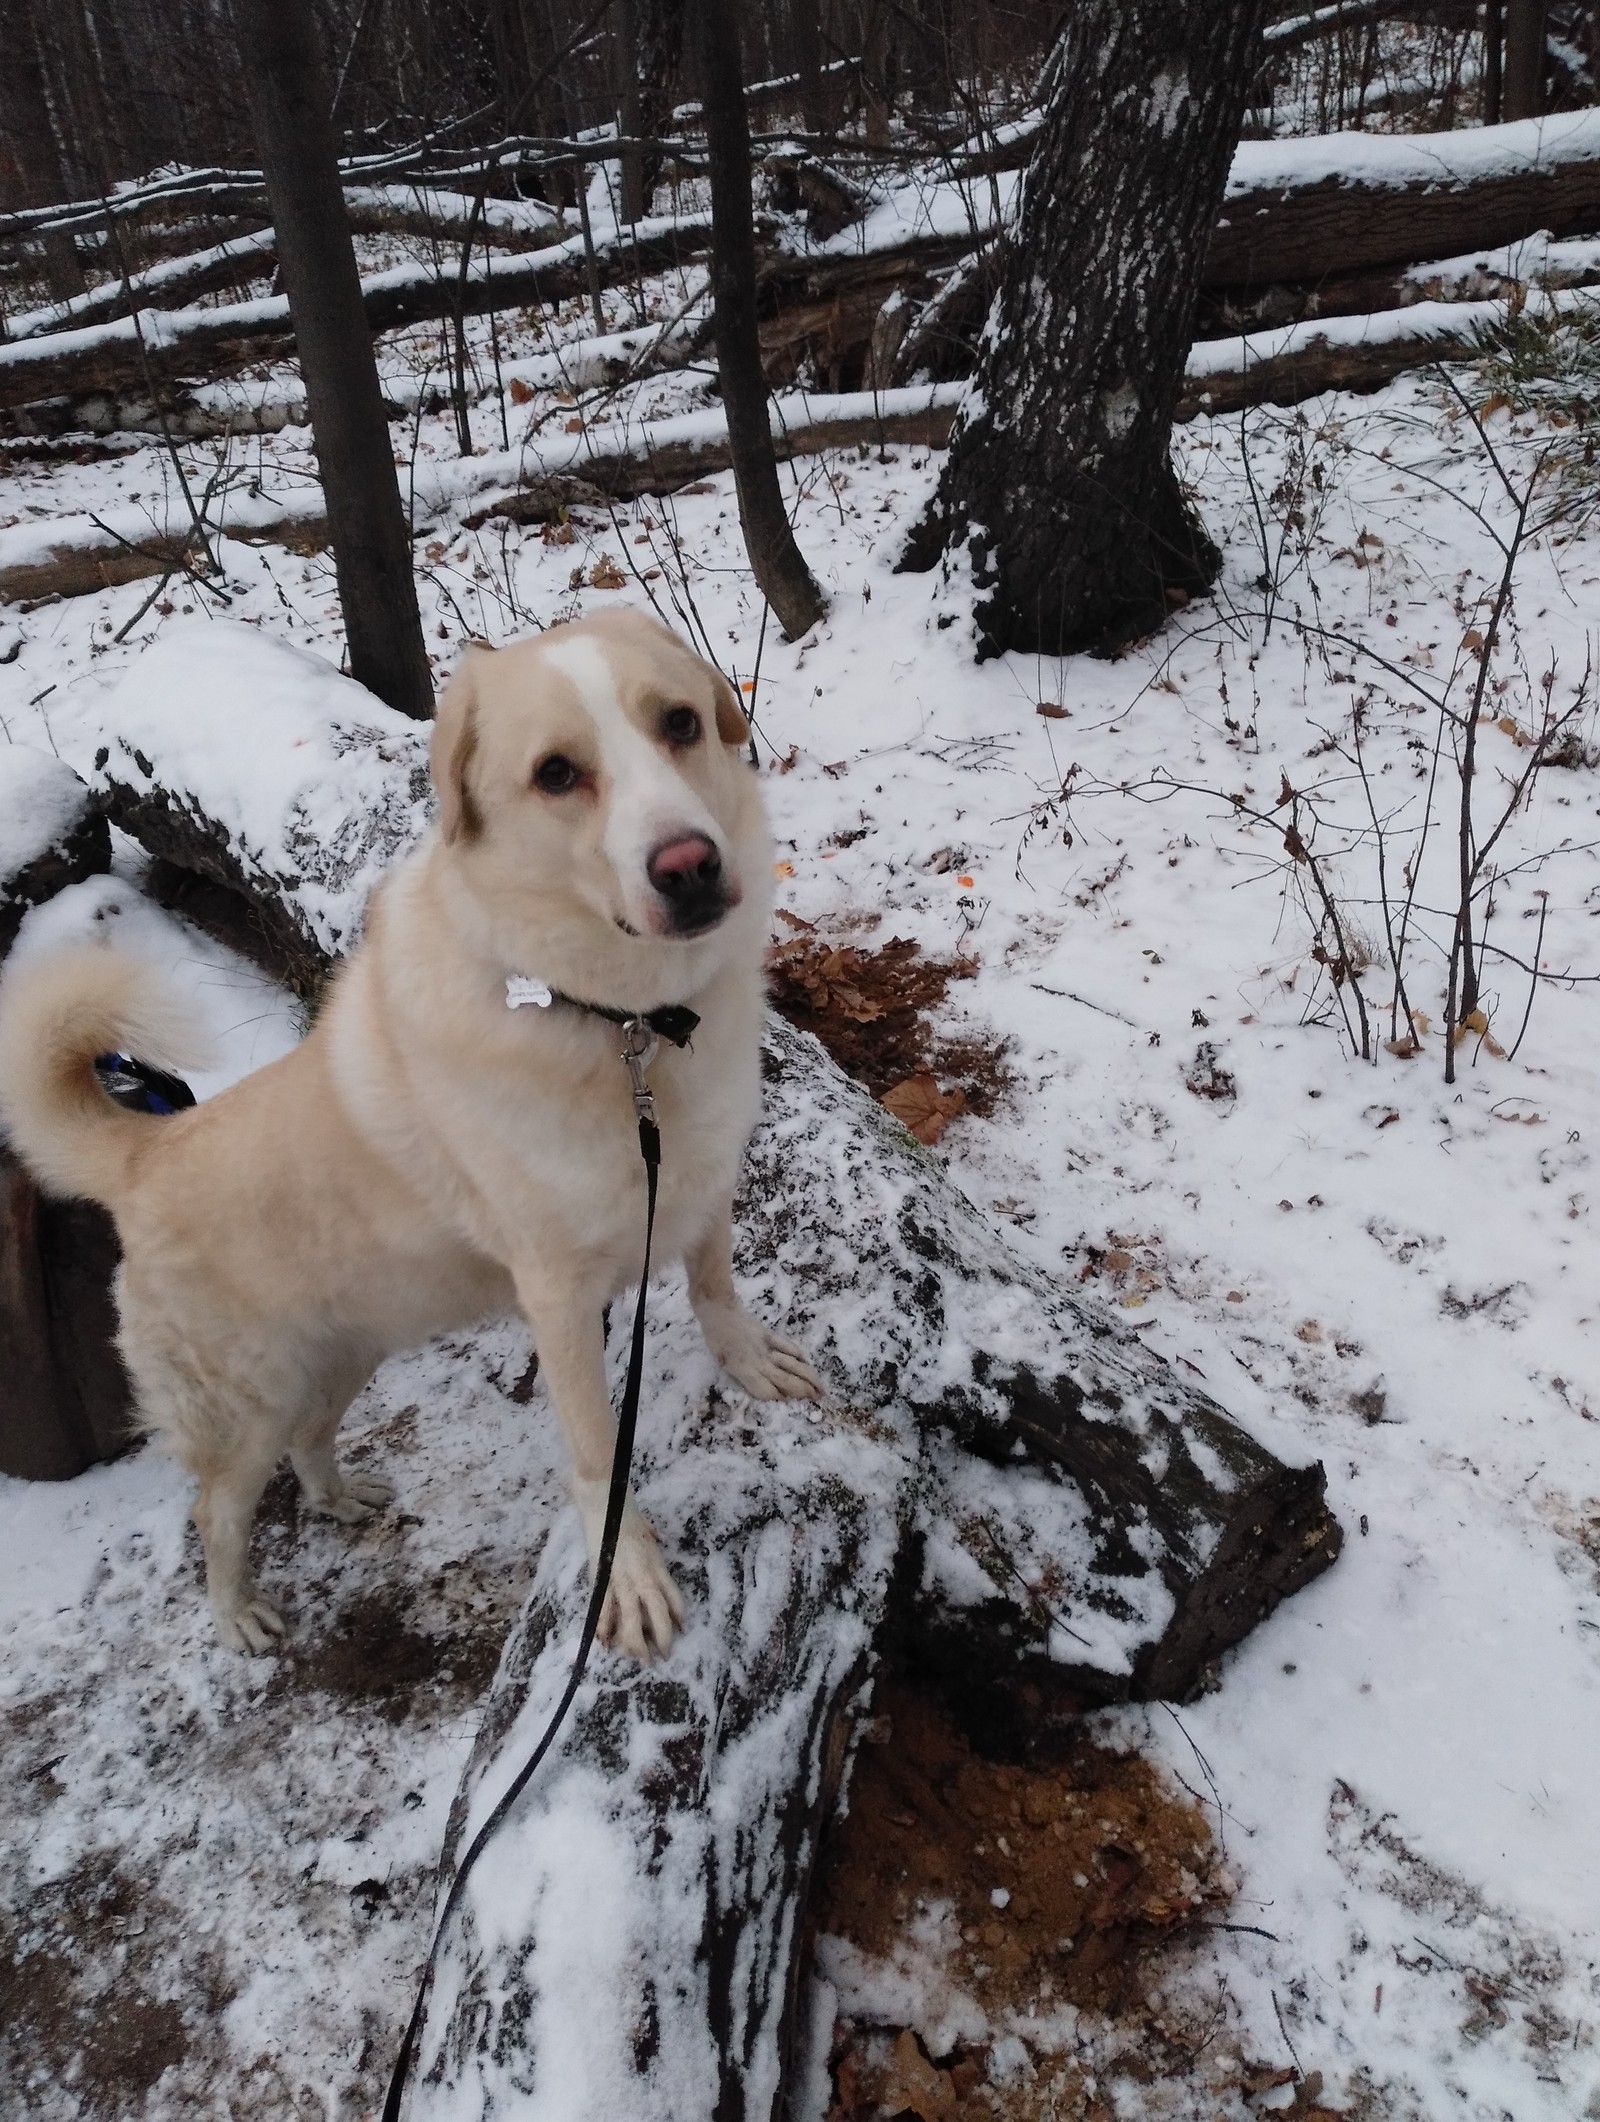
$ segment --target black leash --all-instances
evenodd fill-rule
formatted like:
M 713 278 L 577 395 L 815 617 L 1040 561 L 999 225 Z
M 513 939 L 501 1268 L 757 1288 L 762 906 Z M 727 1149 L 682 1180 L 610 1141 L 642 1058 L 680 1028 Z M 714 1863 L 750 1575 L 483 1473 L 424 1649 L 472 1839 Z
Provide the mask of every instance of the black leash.
M 648 1286 L 660 1160 L 660 1134 L 644 1072 L 655 1054 L 657 1031 L 682 1047 L 699 1021 L 687 1008 L 670 1008 L 638 1017 L 546 991 L 545 995 L 622 1025 L 627 1038 L 621 1056 L 629 1072 L 647 1184 L 647 1214 L 644 1252 L 600 1550 L 594 1569 L 593 1586 L 574 1662 L 561 1699 L 539 1741 L 472 1840 L 458 1865 L 434 1932 L 382 2111 L 382 2122 L 398 2122 L 439 1950 L 472 1868 L 545 1757 L 560 1730 L 581 1683 L 606 1597 L 628 1489 L 641 1386 Z M 508 1006 L 518 1007 L 508 986 Z

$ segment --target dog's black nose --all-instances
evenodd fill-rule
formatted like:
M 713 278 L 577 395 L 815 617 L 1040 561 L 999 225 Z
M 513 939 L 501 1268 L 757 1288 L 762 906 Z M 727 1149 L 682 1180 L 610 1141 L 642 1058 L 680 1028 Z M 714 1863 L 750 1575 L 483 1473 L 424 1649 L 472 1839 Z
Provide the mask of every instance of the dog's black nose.
M 647 861 L 647 875 L 652 886 L 668 904 L 674 929 L 691 931 L 712 925 L 726 909 L 721 856 L 711 841 L 702 834 L 688 834 L 657 846 Z

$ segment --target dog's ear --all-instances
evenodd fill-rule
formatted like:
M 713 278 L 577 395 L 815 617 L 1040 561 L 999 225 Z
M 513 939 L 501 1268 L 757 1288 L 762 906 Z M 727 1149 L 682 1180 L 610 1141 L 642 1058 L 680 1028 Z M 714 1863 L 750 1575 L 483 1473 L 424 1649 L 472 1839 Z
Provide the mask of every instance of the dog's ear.
M 471 770 L 478 746 L 477 713 L 477 666 L 481 657 L 488 652 L 487 644 L 469 643 L 445 692 L 437 704 L 430 750 L 430 770 L 439 802 L 441 833 L 447 844 L 475 840 L 483 830 L 482 812 L 471 784 Z
M 715 677 L 716 695 L 716 726 L 719 737 L 726 745 L 744 744 L 750 736 L 750 726 L 738 696 L 729 680 L 719 670 Z

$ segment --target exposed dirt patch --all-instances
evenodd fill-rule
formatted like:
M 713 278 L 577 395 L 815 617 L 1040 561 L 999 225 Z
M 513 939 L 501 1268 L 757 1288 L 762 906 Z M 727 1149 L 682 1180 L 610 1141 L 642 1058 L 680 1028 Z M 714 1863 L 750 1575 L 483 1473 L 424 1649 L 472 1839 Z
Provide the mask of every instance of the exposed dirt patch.
M 389 1590 L 375 1590 L 352 1597 L 308 1639 L 291 1638 L 278 1657 L 275 1677 L 296 1691 L 320 1690 L 350 1701 L 369 1701 L 392 1722 L 408 1715 L 413 1693 L 422 1686 L 443 1686 L 474 1699 L 487 1684 L 499 1659 L 503 1629 L 498 1617 L 483 1625 L 476 1617 L 446 1635 L 429 1634 L 416 1627 L 403 1597 Z
M 1016 2014 L 1047 2016 L 1068 2005 L 1121 2023 L 1150 2058 L 1171 2051 L 1173 2069 L 1186 2071 L 1189 2059 L 1160 1990 L 1163 1944 L 1232 1894 L 1203 1814 L 1138 1754 L 1114 1754 L 1083 1738 L 1061 1760 L 1042 1766 L 1005 1765 L 980 1757 L 930 1700 L 903 1685 L 883 1691 L 872 1739 L 858 1754 L 847 1817 L 829 1850 L 812 1914 L 816 1932 L 842 1938 L 875 1960 L 887 1960 L 910 1927 L 946 1907 L 947 1977 L 1000 2025 Z M 948 2055 L 928 2057 L 909 2030 L 841 2021 L 834 2044 L 835 2122 L 913 2114 L 929 2122 L 1038 2113 L 1039 2086 L 1012 2094 L 988 2080 L 986 2045 L 959 2045 Z M 1093 2080 L 1081 2074 L 1077 2091 L 1062 2082 L 1060 2115 L 1095 2113 Z
M 987 1115 L 1010 1083 L 1002 1041 L 943 1033 L 932 1020 L 952 982 L 969 978 L 978 970 L 975 957 L 929 958 L 913 940 L 894 937 L 874 950 L 831 938 L 783 910 L 779 916 L 794 932 L 774 945 L 768 959 L 772 1005 L 797 1026 L 816 1035 L 839 1066 L 905 1120 L 923 1140 L 936 1140 L 946 1121 L 962 1109 Z
M 142 2095 L 188 2053 L 189 2043 L 179 2003 L 151 1993 L 144 1940 L 153 1922 L 172 1914 L 114 1868 L 89 1864 L 37 1893 L 22 1924 L 15 1919 L 0 1936 L 0 2080 L 9 2113 L 47 2113 L 51 2088 L 72 2093 L 74 2112 L 117 2119 L 127 2112 L 129 2095 Z

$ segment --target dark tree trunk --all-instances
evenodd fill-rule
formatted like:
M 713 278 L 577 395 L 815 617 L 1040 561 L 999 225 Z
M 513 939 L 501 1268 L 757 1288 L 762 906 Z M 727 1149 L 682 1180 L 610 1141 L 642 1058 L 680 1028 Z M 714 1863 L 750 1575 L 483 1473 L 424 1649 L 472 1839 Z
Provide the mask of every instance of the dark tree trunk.
M 1030 164 L 973 393 L 931 508 L 911 538 L 903 565 L 923 570 L 964 537 L 977 590 L 980 655 L 1018 648 L 1051 654 L 1112 646 L 1160 623 L 1169 589 L 1192 593 L 1209 585 L 1218 557 L 1181 493 L 1169 461 L 1169 431 L 1185 364 L 1197 288 L 1254 69 L 1263 0 L 1085 0 L 1071 10 L 1045 73 L 1045 122 Z
M 320 465 L 353 676 L 393 707 L 420 719 L 432 713 L 432 684 L 412 577 L 410 549 L 339 175 L 331 117 L 331 91 L 310 0 L 237 0 L 234 15 Z
M 0 163 L 0 182 L 7 205 L 36 207 L 54 204 L 65 196 L 67 188 L 60 151 L 53 124 L 31 9 L 25 0 L 0 0 Z M 47 231 L 41 239 L 47 288 L 58 301 L 84 292 L 86 281 L 71 232 Z
M 1542 111 L 1546 49 L 1547 0 L 1506 0 L 1502 115 L 1507 122 L 1539 116 Z
M 1485 124 L 1498 124 L 1504 116 L 1503 103 L 1503 0 L 1485 0 L 1484 19 L 1484 71 L 1483 116 Z
M 788 638 L 796 638 L 821 619 L 827 604 L 794 539 L 778 479 L 758 333 L 750 142 L 737 23 L 730 0 L 698 0 L 697 10 L 713 215 L 713 303 L 719 374 L 726 409 L 742 529 L 752 570 Z
M 791 23 L 799 82 L 800 107 L 808 132 L 829 133 L 834 128 L 834 105 L 829 90 L 832 77 L 824 73 L 824 44 L 821 19 L 821 0 L 794 0 Z
M 674 131 L 672 114 L 678 98 L 684 53 L 686 0 L 633 0 L 636 45 L 633 57 L 638 131 L 645 137 L 663 138 Z M 645 153 L 641 166 L 642 212 L 647 212 L 663 163 L 659 154 Z

